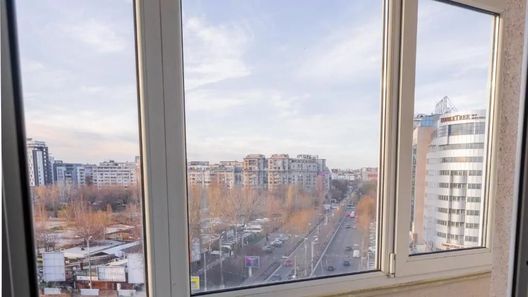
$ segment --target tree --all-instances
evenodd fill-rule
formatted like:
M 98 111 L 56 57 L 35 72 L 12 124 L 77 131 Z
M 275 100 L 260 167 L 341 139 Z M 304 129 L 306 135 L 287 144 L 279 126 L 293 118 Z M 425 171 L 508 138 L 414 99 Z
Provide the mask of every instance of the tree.
M 356 209 L 357 219 L 357 223 L 360 231 L 362 235 L 362 249 L 365 250 L 368 248 L 367 244 L 368 246 L 369 230 L 370 224 L 374 222 L 376 217 L 376 201 L 373 196 L 368 195 L 361 198 L 358 204 Z
M 35 237 L 38 249 L 42 248 L 46 251 L 53 249 L 55 244 L 53 235 L 48 228 L 48 223 L 49 219 L 48 212 L 43 202 L 33 203 L 33 209 L 34 229 Z
M 92 238 L 93 240 L 104 239 L 106 228 L 111 222 L 110 217 L 106 211 L 96 211 L 91 208 L 88 202 L 87 202 L 82 199 L 77 199 L 70 202 L 66 211 L 66 215 L 75 228 L 76 235 L 85 240 Z
M 50 186 L 41 185 L 43 186 L 38 186 L 33 188 L 34 199 L 37 203 L 41 203 L 46 209 L 51 211 L 53 217 L 58 217 L 59 203 L 59 191 L 58 187 L 54 185 Z
M 318 206 L 322 204 L 324 202 L 326 195 L 325 177 L 323 175 L 319 175 L 316 177 L 315 192 L 315 197 L 314 206 Z
M 201 202 L 203 197 L 204 191 L 203 187 L 199 185 L 191 185 L 189 189 L 188 202 L 189 230 L 191 239 L 196 238 L 200 238 L 201 226 Z

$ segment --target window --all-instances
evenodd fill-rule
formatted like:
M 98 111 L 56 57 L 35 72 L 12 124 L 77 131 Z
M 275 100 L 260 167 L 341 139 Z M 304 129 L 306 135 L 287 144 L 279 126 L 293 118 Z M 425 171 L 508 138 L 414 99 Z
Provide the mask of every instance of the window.
M 471 0 L 473 7 L 434 0 L 384 1 L 311 1 L 302 4 L 252 0 L 248 1 L 153 1 L 122 2 L 99 15 L 93 4 L 72 16 L 67 12 L 69 24 L 78 24 L 83 16 L 93 16 L 83 28 L 61 25 L 64 35 L 46 31 L 46 36 L 61 42 L 39 42 L 45 46 L 26 46 L 44 37 L 22 34 L 33 22 L 23 22 L 20 30 L 27 112 L 29 177 L 33 184 L 36 219 L 49 219 L 55 209 L 40 203 L 38 185 L 61 180 L 62 194 L 90 199 L 76 215 L 88 213 L 98 217 L 84 222 L 101 222 L 98 234 L 71 240 L 83 259 L 70 261 L 75 268 L 64 282 L 39 282 L 43 291 L 79 295 L 81 289 L 135 290 L 139 296 L 301 296 L 334 295 L 353 291 L 453 276 L 485 270 L 491 260 L 489 230 L 491 214 L 495 139 L 496 96 L 501 2 L 493 0 Z M 39 74 L 46 67 L 23 59 L 33 55 L 23 49 L 36 49 L 60 56 L 49 63 L 75 68 L 72 75 L 56 72 Z M 31 7 L 22 5 L 21 19 L 60 21 L 65 15 L 46 3 Z M 58 49 L 65 35 L 80 44 L 73 50 Z M 130 262 L 136 261 L 139 282 L 130 282 Z M 64 130 L 81 128 L 82 137 L 60 136 Z M 134 225 L 131 235 L 120 228 L 127 224 Z M 43 86 L 38 78 L 57 78 Z M 74 205 L 71 200 L 60 205 L 66 210 Z M 136 55 L 139 103 L 136 97 Z M 106 250 L 99 242 L 112 242 Z M 50 87 L 52 96 L 41 97 Z
M 415 166 L 413 179 L 420 180 L 414 188 L 413 221 L 411 231 L 414 235 L 411 240 L 410 249 L 411 254 L 467 248 L 482 245 L 473 235 L 467 244 L 459 234 L 464 232 L 464 218 L 458 216 L 450 217 L 448 223 L 447 236 L 437 236 L 438 230 L 447 230 L 434 223 L 439 215 L 434 211 L 459 215 L 467 212 L 467 216 L 477 216 L 483 212 L 484 206 L 477 197 L 483 195 L 483 185 L 486 180 L 483 174 L 488 158 L 486 149 L 490 98 L 490 75 L 492 64 L 493 24 L 493 16 L 483 13 L 434 1 L 423 1 L 418 2 L 418 10 L 416 50 L 416 78 L 414 98 L 414 132 L 413 144 L 422 150 L 415 153 L 418 157 Z M 465 24 L 455 30 L 442 26 L 448 22 L 455 24 Z M 424 172 L 440 171 L 440 175 L 428 175 Z M 461 203 L 465 200 L 474 202 L 470 204 Z M 466 218 L 471 223 L 475 222 L 474 218 Z M 431 187 L 436 181 L 439 187 Z M 480 237 L 485 230 L 479 230 Z
M 108 3 L 97 1 L 84 2 L 58 1 L 44 1 L 35 4 L 17 0 L 21 64 L 27 138 L 26 142 L 29 182 L 32 199 L 34 231 L 39 289 L 42 296 L 61 296 L 98 295 L 105 290 L 123 290 L 123 294 L 146 296 L 143 227 L 141 169 L 137 106 L 133 6 L 128 1 Z
M 209 183 L 204 184 L 188 178 L 190 277 L 195 283 L 193 293 L 205 292 L 263 284 L 277 283 L 374 270 L 378 269 L 378 181 L 380 113 L 380 92 L 383 26 L 381 1 L 317 1 L 303 4 L 302 9 L 292 3 L 278 6 L 273 2 L 249 1 L 206 1 L 202 3 L 183 0 L 183 50 L 184 56 L 187 177 L 195 176 L 197 169 L 190 165 L 203 161 Z M 332 179 L 331 172 L 350 173 L 358 177 L 353 180 Z

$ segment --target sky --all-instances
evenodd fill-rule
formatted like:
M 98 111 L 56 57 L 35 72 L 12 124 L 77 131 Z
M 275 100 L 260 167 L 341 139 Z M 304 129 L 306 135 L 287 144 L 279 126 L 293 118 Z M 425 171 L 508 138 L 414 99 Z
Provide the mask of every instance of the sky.
M 187 152 L 189 160 L 240 160 L 248 153 L 315 154 L 327 159 L 330 168 L 354 168 L 378 165 L 382 42 L 382 2 L 369 0 L 293 1 L 263 0 L 183 0 L 183 16 Z M 108 159 L 131 160 L 139 151 L 138 114 L 134 44 L 133 12 L 131 0 L 97 1 L 46 0 L 17 2 L 21 60 L 27 136 L 47 142 L 52 156 L 67 162 L 97 162 Z M 459 110 L 482 108 L 486 106 L 491 35 L 491 16 L 427 0 L 421 0 L 419 15 L 415 113 L 430 113 L 439 99 L 448 95 Z

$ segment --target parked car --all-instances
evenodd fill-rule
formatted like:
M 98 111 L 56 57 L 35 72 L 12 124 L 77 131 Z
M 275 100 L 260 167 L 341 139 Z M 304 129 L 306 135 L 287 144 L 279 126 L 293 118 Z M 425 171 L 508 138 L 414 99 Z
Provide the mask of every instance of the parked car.
M 334 271 L 335 269 L 335 267 L 331 265 L 328 265 L 327 267 L 327 271 Z
M 346 230 L 347 229 L 350 229 L 352 226 L 349 224 L 345 225 Z
M 353 250 L 354 249 L 350 246 L 346 246 L 345 249 L 346 252 L 349 252 Z
M 360 251 L 357 249 L 353 251 L 353 255 L 351 255 L 355 258 L 359 258 L 360 256 Z
M 343 261 L 343 266 L 350 266 L 351 265 L 350 260 L 346 259 L 344 260 Z

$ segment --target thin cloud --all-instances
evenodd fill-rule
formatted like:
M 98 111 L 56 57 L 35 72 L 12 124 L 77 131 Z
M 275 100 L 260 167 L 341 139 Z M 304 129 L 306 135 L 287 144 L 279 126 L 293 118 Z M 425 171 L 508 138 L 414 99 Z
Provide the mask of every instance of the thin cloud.
M 315 46 L 303 60 L 304 62 L 298 70 L 298 76 L 302 79 L 308 79 L 312 81 L 324 83 L 333 82 L 338 82 L 356 83 L 362 81 L 376 79 L 380 79 L 382 51 L 381 45 L 382 33 L 382 22 L 377 18 L 373 18 L 370 22 L 361 26 L 354 25 L 348 26 L 348 29 L 335 32 Z
M 95 19 L 91 19 L 84 22 L 76 24 L 72 26 L 67 26 L 63 29 L 68 33 L 69 33 L 71 38 L 79 41 L 90 47 L 93 50 L 100 53 L 114 53 L 126 50 L 130 43 L 128 43 L 125 36 L 123 36 L 116 31 L 114 26 Z
M 184 49 L 185 72 L 185 85 L 187 90 L 194 89 L 204 85 L 219 82 L 224 80 L 238 78 L 247 76 L 251 73 L 243 58 L 250 41 L 250 35 L 247 31 L 247 27 L 235 24 L 215 26 L 209 24 L 203 19 L 196 17 L 184 17 L 183 28 L 185 51 Z

